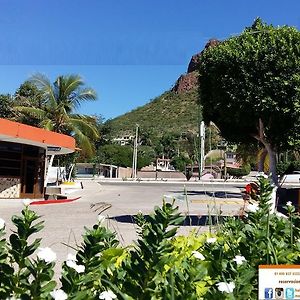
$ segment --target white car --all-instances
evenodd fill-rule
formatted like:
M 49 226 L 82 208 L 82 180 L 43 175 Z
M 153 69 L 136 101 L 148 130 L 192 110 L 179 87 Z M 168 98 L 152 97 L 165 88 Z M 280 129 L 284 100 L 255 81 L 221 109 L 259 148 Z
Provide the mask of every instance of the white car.
M 283 176 L 281 180 L 281 184 L 288 183 L 300 183 L 300 171 L 294 171 L 294 173 L 292 174 L 287 174 Z

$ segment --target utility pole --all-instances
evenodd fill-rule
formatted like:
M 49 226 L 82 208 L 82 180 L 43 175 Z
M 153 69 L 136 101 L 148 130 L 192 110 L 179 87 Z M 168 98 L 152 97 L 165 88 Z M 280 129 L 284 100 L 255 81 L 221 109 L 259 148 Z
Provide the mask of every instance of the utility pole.
M 199 175 L 199 180 L 201 175 L 201 173 L 204 169 L 204 164 L 205 164 L 204 160 L 205 150 L 205 128 L 204 121 L 201 121 L 200 126 L 200 158 Z
M 132 172 L 132 176 L 135 181 L 137 178 L 137 158 L 138 150 L 137 152 L 138 142 L 138 130 L 139 126 L 140 125 L 136 124 L 136 131 L 134 144 L 133 155 L 133 159 Z

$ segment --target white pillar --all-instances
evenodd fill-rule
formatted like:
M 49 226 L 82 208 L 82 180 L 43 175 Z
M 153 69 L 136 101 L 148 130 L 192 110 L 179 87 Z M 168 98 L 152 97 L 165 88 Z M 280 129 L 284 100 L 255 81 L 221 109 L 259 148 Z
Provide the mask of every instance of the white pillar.
M 205 148 L 205 128 L 204 121 L 201 121 L 200 128 L 200 168 L 199 172 L 202 172 L 204 170 L 205 162 L 204 158 Z
M 140 125 L 136 124 L 136 132 L 134 144 L 133 154 L 133 158 L 132 175 L 133 179 L 136 180 L 137 178 L 137 159 L 138 149 L 137 151 L 138 143 L 138 130 L 139 126 Z
M 51 155 L 50 158 L 50 160 L 48 164 L 48 159 L 46 155 L 46 160 L 45 165 L 46 163 L 45 174 L 44 187 L 47 187 L 48 182 L 49 178 L 49 171 L 52 166 L 54 158 L 55 155 Z

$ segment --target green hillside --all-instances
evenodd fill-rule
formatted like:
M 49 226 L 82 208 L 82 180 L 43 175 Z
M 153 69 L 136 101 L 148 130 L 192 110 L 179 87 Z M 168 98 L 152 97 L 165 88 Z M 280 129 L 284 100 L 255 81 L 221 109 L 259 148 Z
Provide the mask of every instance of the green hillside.
M 167 91 L 147 104 L 114 119 L 107 121 L 107 125 L 111 128 L 111 135 L 115 137 L 124 135 L 125 134 L 133 134 L 135 129 L 135 124 L 138 124 L 142 130 L 149 131 L 161 135 L 166 132 L 179 133 L 190 131 L 195 133 L 197 132 L 199 111 L 197 103 L 198 94 L 196 88 L 186 92 L 178 93 L 171 91 Z

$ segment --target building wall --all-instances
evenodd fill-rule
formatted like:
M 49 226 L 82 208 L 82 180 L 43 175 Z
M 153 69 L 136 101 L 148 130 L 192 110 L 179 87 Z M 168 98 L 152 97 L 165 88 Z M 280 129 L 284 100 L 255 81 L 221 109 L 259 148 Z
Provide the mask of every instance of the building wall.
M 0 177 L 0 198 L 19 198 L 20 196 L 21 182 L 20 178 L 14 178 L 4 177 Z
M 131 178 L 132 174 L 132 168 L 128 168 L 120 167 L 118 169 L 118 178 Z

